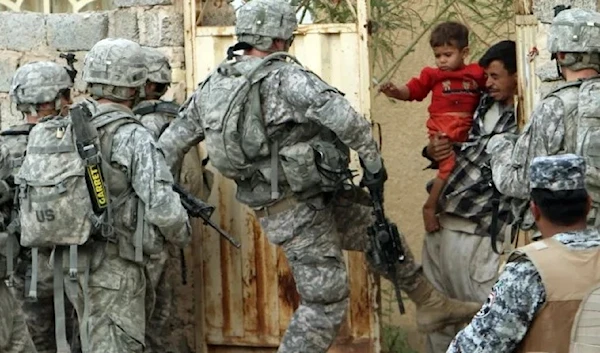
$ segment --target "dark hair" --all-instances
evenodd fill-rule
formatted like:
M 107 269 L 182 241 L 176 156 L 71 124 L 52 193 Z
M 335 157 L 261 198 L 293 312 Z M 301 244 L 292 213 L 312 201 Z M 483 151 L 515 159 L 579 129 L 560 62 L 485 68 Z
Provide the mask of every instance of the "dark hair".
M 461 23 L 450 21 L 439 23 L 432 31 L 430 38 L 430 44 L 431 48 L 447 45 L 455 46 L 461 50 L 469 45 L 469 31 L 467 27 Z
M 587 218 L 588 194 L 585 189 L 562 191 L 553 191 L 545 189 L 531 189 L 531 198 L 539 208 L 544 217 L 548 219 L 554 224 L 562 226 L 569 226 Z
M 479 65 L 484 68 L 487 68 L 492 62 L 497 60 L 503 63 L 505 69 L 511 74 L 517 73 L 516 52 L 516 43 L 511 40 L 506 40 L 495 44 L 489 48 L 484 54 L 479 61 Z

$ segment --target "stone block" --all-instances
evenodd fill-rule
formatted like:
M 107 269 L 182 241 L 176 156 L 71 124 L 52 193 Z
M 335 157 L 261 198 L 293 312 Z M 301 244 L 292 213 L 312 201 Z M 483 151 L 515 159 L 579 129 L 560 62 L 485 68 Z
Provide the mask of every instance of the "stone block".
M 121 9 L 110 11 L 108 15 L 108 36 L 112 38 L 123 38 L 138 42 L 139 40 L 138 13 L 138 9 Z
M 159 48 L 155 48 L 169 58 L 169 63 L 174 71 L 176 69 L 181 69 L 185 68 L 185 51 L 184 47 L 163 47 Z
M 0 16 L 0 43 L 0 49 L 6 49 L 20 51 L 28 51 L 41 46 L 46 46 L 46 40 L 47 32 L 44 14 L 36 13 L 0 11 Z
M 172 0 L 113 0 L 113 6 L 118 7 L 126 7 L 143 6 L 166 5 L 170 5 L 172 4 Z
M 0 62 L 2 62 L 2 65 L 0 65 L 0 92 L 4 92 L 8 93 L 10 89 L 10 85 L 14 74 L 19 65 L 22 54 L 18 52 L 8 51 L 0 51 Z
M 81 50 L 88 50 L 97 42 L 107 37 L 108 31 L 108 14 L 105 12 L 88 12 L 77 14 L 49 14 L 47 18 L 48 36 L 48 45 L 56 49 L 74 51 Z
M 559 5 L 563 5 L 570 6 L 573 8 L 582 8 L 596 11 L 597 7 L 596 0 L 573 0 L 566 2 L 563 0 L 534 0 L 533 7 L 533 13 L 537 16 L 539 20 L 546 23 L 550 23 L 554 16 L 554 7 Z
M 139 19 L 138 24 L 139 28 L 140 44 L 146 46 L 155 47 L 174 46 L 172 47 L 183 46 L 184 39 L 183 14 L 176 12 L 173 8 L 167 7 L 155 7 L 151 9 L 140 13 L 138 17 Z
M 9 94 L 0 94 L 0 129 L 5 130 L 11 126 L 19 124 L 23 122 L 23 117 L 22 113 L 17 110 L 15 105 L 12 104 L 8 95 Z

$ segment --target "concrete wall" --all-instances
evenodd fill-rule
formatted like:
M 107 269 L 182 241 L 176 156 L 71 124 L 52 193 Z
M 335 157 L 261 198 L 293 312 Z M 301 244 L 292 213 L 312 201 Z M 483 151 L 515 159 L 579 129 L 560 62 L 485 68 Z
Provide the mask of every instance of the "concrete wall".
M 8 95 L 11 79 L 16 69 L 26 63 L 38 60 L 50 60 L 65 64 L 64 60 L 59 58 L 59 53 L 70 51 L 75 53 L 78 61 L 74 66 L 81 72 L 86 52 L 98 41 L 107 37 L 120 37 L 130 39 L 142 45 L 157 48 L 169 56 L 173 71 L 174 84 L 166 96 L 183 103 L 185 92 L 185 80 L 183 18 L 180 6 L 170 0 L 114 0 L 115 6 L 120 6 L 113 10 L 98 12 L 86 12 L 75 14 L 46 14 L 26 12 L 0 12 L 0 63 L 0 109 L 0 128 L 4 129 L 19 122 L 23 118 L 10 102 Z M 79 73 L 76 80 L 74 92 L 75 101 L 86 90 Z

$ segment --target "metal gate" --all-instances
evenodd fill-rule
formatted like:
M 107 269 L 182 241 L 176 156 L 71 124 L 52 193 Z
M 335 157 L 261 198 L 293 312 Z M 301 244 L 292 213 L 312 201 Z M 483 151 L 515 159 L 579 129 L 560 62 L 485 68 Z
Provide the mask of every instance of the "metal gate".
M 196 316 L 196 352 L 275 352 L 299 300 L 293 279 L 283 253 L 268 242 L 251 210 L 235 200 L 235 183 L 216 175 L 209 202 L 217 206 L 214 217 L 221 227 L 241 241 L 243 247 L 239 250 L 232 247 L 211 230 L 203 229 L 201 240 L 195 250 L 195 256 L 201 253 L 201 259 L 195 260 L 195 266 L 201 266 L 202 270 L 194 280 L 201 288 L 195 288 Z M 358 23 L 348 24 L 302 25 L 297 31 L 291 52 L 306 66 L 332 85 L 343 91 L 354 107 L 370 119 L 371 92 L 370 87 L 370 66 L 366 27 L 368 8 L 365 1 L 359 1 L 357 7 Z M 345 252 L 351 289 L 351 302 L 347 319 L 331 352 L 379 352 L 379 318 L 377 312 L 380 298 L 378 282 L 367 273 L 363 255 L 355 252 Z M 188 0 L 184 4 L 186 36 L 186 66 L 187 82 L 188 94 L 225 57 L 227 48 L 235 43 L 234 27 L 195 27 L 195 1 Z

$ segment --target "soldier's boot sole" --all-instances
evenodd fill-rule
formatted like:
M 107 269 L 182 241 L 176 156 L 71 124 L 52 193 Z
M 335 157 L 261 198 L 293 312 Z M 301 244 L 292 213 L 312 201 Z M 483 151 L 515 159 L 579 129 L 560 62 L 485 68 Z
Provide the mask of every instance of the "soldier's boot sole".
M 420 273 L 417 280 L 417 287 L 411 291 L 407 291 L 408 296 L 416 304 L 417 310 L 417 327 L 420 332 L 427 333 L 438 331 L 449 325 L 454 325 L 469 322 L 480 309 L 482 305 L 481 303 L 468 302 L 464 302 L 449 298 L 434 288 L 430 282 Z

